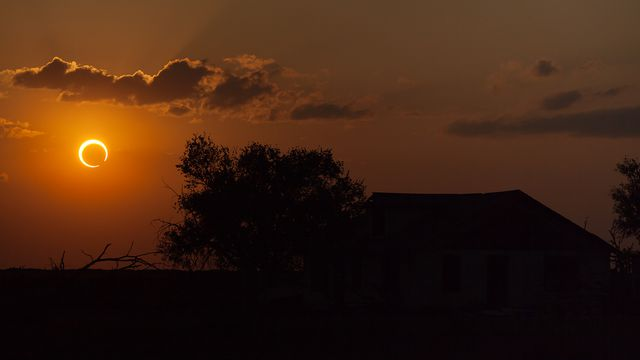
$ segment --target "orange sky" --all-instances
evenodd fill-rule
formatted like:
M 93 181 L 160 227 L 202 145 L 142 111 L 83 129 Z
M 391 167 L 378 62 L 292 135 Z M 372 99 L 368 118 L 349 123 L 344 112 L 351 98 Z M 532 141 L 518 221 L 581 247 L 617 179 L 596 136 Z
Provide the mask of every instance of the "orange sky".
M 589 229 L 604 237 L 612 216 L 608 190 L 620 180 L 612 169 L 625 155 L 639 156 L 640 125 L 640 3 L 635 0 L 610 2 L 575 0 L 538 1 L 525 4 L 503 0 L 450 2 L 446 1 L 325 1 L 314 4 L 291 1 L 25 1 L 3 4 L 0 23 L 0 266 L 44 267 L 66 249 L 68 266 L 78 265 L 85 259 L 80 251 L 96 252 L 111 241 L 115 251 L 125 251 L 132 240 L 140 251 L 152 250 L 156 239 L 152 219 L 173 217 L 173 195 L 164 185 L 179 189 L 181 180 L 174 168 L 186 140 L 194 133 L 206 131 L 217 141 L 232 148 L 254 140 L 282 146 L 332 147 L 355 177 L 364 178 L 369 191 L 440 193 L 488 192 L 519 188 L 580 224 L 588 217 Z M 83 167 L 77 159 L 77 146 L 90 137 L 100 139 L 110 147 L 109 160 L 96 170 Z

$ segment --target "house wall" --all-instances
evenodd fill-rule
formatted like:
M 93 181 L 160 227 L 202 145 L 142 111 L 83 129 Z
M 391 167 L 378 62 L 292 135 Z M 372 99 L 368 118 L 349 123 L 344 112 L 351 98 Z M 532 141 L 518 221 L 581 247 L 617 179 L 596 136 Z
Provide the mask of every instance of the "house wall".
M 498 255 L 508 256 L 508 306 L 523 307 L 569 302 L 601 295 L 609 289 L 609 254 L 606 249 L 590 251 L 522 250 L 473 250 L 439 251 L 411 249 L 415 245 L 427 241 L 434 225 L 439 223 L 439 213 L 429 213 L 416 206 L 382 205 L 373 208 L 369 226 L 371 230 L 370 242 L 366 244 L 368 253 L 362 260 L 362 293 L 378 300 L 411 307 L 430 306 L 483 307 L 488 305 L 487 270 L 489 256 Z M 547 258 L 559 256 L 575 257 L 576 282 L 580 284 L 578 291 L 551 291 L 545 281 L 545 273 L 548 269 Z M 456 292 L 443 292 L 443 259 L 446 253 L 460 256 L 460 290 Z M 424 234 L 416 233 L 417 241 L 407 241 L 399 235 L 404 230 L 416 223 L 422 223 Z
M 526 307 L 556 304 L 562 302 L 569 302 L 599 294 L 606 290 L 608 284 L 609 268 L 608 254 L 600 253 L 557 252 L 545 251 L 505 251 L 465 250 L 464 251 L 410 252 L 391 257 L 382 255 L 378 259 L 370 258 L 363 263 L 363 290 L 369 294 L 377 294 L 378 299 L 399 305 L 411 307 L 436 306 L 469 307 L 484 307 L 488 305 L 487 279 L 488 275 L 487 261 L 491 255 L 502 255 L 508 257 L 507 302 L 508 307 Z M 551 291 L 545 287 L 545 258 L 551 256 L 575 256 L 580 288 L 576 291 Z M 448 292 L 443 289 L 443 263 L 445 254 L 454 254 L 460 258 L 460 286 L 458 291 Z

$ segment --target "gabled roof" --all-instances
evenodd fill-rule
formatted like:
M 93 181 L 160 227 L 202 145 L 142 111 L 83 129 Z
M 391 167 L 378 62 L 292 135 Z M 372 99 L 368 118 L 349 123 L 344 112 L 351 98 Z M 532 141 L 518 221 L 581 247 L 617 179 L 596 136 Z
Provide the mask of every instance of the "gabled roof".
M 404 225 L 394 229 L 387 229 L 387 238 L 399 244 L 409 242 L 416 247 L 524 250 L 542 250 L 546 249 L 575 251 L 615 251 L 608 243 L 549 208 L 520 190 L 498 192 L 465 194 L 417 194 L 395 193 L 372 193 L 371 204 L 374 212 L 384 209 L 386 216 L 397 216 L 408 222 Z

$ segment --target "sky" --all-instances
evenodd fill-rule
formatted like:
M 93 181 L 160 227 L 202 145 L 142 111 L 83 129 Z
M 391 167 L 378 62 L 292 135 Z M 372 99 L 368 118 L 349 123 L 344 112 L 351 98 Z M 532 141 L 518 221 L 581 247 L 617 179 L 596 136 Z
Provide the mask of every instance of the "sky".
M 255 140 L 285 148 L 296 146 L 332 148 L 353 177 L 365 180 L 368 192 L 463 193 L 520 189 L 606 240 L 612 218 L 610 189 L 622 180 L 614 171 L 616 162 L 640 155 L 640 4 L 637 0 L 437 1 L 185 1 L 37 1 L 3 2 L 0 22 L 0 267 L 49 267 L 49 258 L 58 258 L 64 250 L 69 268 L 87 262 L 82 252 L 97 253 L 110 242 L 115 252 L 125 252 L 132 241 L 140 252 L 154 249 L 158 229 L 153 219 L 178 219 L 172 205 L 183 182 L 175 167 L 187 141 L 194 133 L 206 132 L 217 142 L 235 149 Z M 76 153 L 84 140 L 96 138 L 109 147 L 109 160 L 90 170 L 81 164 Z M 95 148 L 85 154 L 90 161 L 99 161 L 103 154 Z

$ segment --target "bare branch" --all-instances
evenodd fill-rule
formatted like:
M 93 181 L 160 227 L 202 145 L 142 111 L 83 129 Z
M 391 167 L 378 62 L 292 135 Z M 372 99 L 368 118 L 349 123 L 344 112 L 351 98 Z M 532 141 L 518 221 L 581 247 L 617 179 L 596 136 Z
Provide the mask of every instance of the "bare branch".
M 82 267 L 81 266 L 80 270 L 84 270 L 88 269 L 92 266 L 101 261 L 102 261 L 102 258 L 108 249 L 111 245 L 111 243 L 107 243 L 101 253 L 95 259 L 92 255 L 88 254 L 81 250 L 83 254 L 88 255 L 91 259 L 91 261 Z
M 132 255 L 131 252 L 135 243 L 132 242 L 125 255 L 113 257 L 104 257 L 111 244 L 107 244 L 99 255 L 95 257 L 83 251 L 81 252 L 92 260 L 80 268 L 80 270 L 87 270 L 99 263 L 115 263 L 115 270 L 125 270 L 139 268 L 149 268 L 158 269 L 158 263 L 153 263 L 145 259 L 146 257 L 158 254 L 158 251 L 148 252 Z M 124 267 L 120 267 L 120 263 L 124 263 Z
M 168 185 L 164 179 L 163 177 L 161 180 L 165 188 L 166 188 L 170 191 L 177 197 L 181 196 L 180 195 L 178 192 L 169 185 Z
M 90 260 L 94 260 L 93 256 L 92 255 L 87 253 L 82 250 L 80 250 L 82 254 L 90 258 Z
M 128 250 L 126 254 L 126 255 L 130 255 L 132 249 L 134 245 L 134 241 L 132 241 Z

